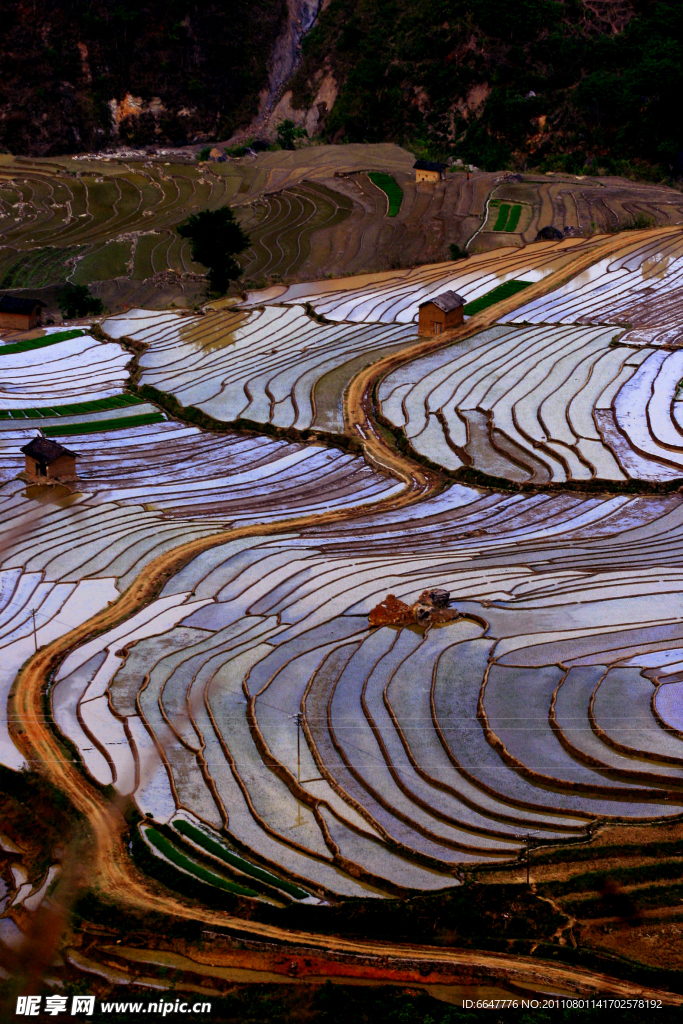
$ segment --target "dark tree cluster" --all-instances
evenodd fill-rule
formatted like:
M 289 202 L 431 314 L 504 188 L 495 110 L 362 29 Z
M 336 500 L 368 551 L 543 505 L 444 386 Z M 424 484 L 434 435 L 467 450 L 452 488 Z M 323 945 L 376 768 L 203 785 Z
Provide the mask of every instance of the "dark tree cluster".
M 181 237 L 191 240 L 192 260 L 207 267 L 210 286 L 213 292 L 220 295 L 225 294 L 231 281 L 235 280 L 241 275 L 241 269 L 234 257 L 249 247 L 250 240 L 235 219 L 233 212 L 228 206 L 217 210 L 206 210 L 192 215 L 176 228 Z
M 528 164 L 577 173 L 585 169 L 627 170 L 630 162 L 669 176 L 683 176 L 683 133 L 678 105 L 683 83 L 683 6 L 676 0 L 646 0 L 589 6 L 578 0 L 522 0 L 508 4 L 487 0 L 332 0 L 304 42 L 305 58 L 295 80 L 295 101 L 304 104 L 312 101 L 316 88 L 315 74 L 323 64 L 331 68 L 342 88 L 325 126 L 329 139 L 376 142 L 392 139 L 434 155 L 455 154 L 487 169 Z

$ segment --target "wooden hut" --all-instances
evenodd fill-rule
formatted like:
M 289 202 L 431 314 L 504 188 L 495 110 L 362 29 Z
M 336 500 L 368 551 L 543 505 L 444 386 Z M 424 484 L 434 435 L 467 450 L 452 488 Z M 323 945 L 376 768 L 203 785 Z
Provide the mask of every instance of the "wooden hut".
M 25 454 L 25 474 L 32 481 L 40 482 L 49 480 L 60 481 L 70 481 L 76 478 L 76 460 L 78 453 L 74 452 L 57 442 L 42 436 L 38 436 L 19 449 Z
M 414 163 L 414 168 L 416 175 L 415 179 L 417 183 L 423 181 L 430 182 L 436 182 L 445 179 L 446 165 L 442 163 L 424 160 L 419 160 Z
M 20 298 L 4 294 L 0 299 L 0 328 L 15 330 L 29 330 L 35 328 L 38 324 L 41 309 L 44 304 L 40 300 L 27 298 Z
M 463 322 L 465 300 L 458 293 L 448 290 L 420 304 L 419 311 L 418 334 L 429 336 L 442 333 L 455 327 Z

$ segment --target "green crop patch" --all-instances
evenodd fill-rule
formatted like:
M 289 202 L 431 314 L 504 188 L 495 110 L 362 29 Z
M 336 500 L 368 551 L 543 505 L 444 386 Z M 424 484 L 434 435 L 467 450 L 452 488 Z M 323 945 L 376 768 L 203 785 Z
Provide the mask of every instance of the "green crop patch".
M 138 404 L 144 404 L 144 400 L 133 395 L 124 394 L 87 402 L 42 407 L 38 408 L 28 408 L 8 410 L 0 410 L 0 419 L 19 419 L 48 418 L 77 415 L 123 408 Z
M 510 210 L 510 205 L 503 203 L 499 208 L 497 217 L 493 229 L 495 231 L 500 231 L 504 230 Z
M 60 426 L 45 427 L 43 431 L 44 435 L 49 437 L 90 433 L 120 429 L 153 424 L 164 422 L 166 418 L 161 413 L 149 413 L 135 416 L 73 424 L 67 424 Z
M 521 204 L 501 203 L 498 212 L 493 228 L 493 232 L 513 232 L 517 229 L 521 215 L 522 209 Z
M 532 282 L 516 280 L 511 280 L 500 285 L 484 295 L 464 306 L 464 311 L 465 315 L 471 316 L 521 291 L 530 286 Z
M 173 823 L 176 830 L 191 839 L 205 850 L 246 874 L 258 879 L 278 888 L 298 900 L 306 899 L 309 894 L 294 885 L 279 878 L 245 860 L 208 836 L 185 820 L 179 819 Z
M 388 216 L 392 217 L 397 215 L 401 206 L 403 195 L 402 189 L 390 174 L 383 172 L 368 172 L 368 176 L 372 182 L 386 194 L 388 199 Z
M 173 864 L 192 875 L 213 886 L 242 896 L 258 897 L 258 893 L 228 880 L 210 871 L 188 857 L 163 836 L 154 829 L 148 827 L 145 831 L 148 841 Z
M 512 208 L 505 227 L 505 232 L 514 232 L 517 228 L 521 216 L 522 208 L 520 204 L 515 204 Z
M 0 346 L 0 355 L 12 354 L 37 349 L 58 343 L 67 340 L 86 335 L 86 331 L 82 329 L 75 329 L 70 331 L 58 332 L 51 335 L 33 339 L 28 339 L 14 343 Z

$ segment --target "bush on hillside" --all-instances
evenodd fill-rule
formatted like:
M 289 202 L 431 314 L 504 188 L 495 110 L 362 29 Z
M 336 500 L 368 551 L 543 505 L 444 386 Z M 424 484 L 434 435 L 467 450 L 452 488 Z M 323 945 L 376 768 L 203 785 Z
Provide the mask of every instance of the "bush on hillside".
M 87 285 L 74 285 L 68 282 L 61 290 L 58 297 L 58 304 L 64 319 L 76 319 L 92 315 L 97 315 L 103 312 L 103 303 L 99 298 L 91 294 Z

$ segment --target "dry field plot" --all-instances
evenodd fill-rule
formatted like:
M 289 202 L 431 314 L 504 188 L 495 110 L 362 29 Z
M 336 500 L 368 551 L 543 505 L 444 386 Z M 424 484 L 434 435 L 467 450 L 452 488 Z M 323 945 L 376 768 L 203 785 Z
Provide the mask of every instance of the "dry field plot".
M 310 255 L 310 235 L 328 232 L 355 206 L 352 200 L 328 186 L 338 171 L 361 174 L 365 170 L 375 168 L 407 174 L 413 157 L 394 145 L 318 147 L 295 153 L 279 152 L 225 164 L 173 163 L 156 158 L 145 161 L 4 158 L 0 163 L 0 285 L 5 288 L 36 290 L 68 280 L 96 285 L 95 291 L 112 307 L 136 302 L 151 305 L 192 302 L 203 286 L 204 268 L 192 263 L 188 242 L 177 236 L 175 226 L 195 210 L 234 205 L 251 232 L 255 248 L 244 259 L 248 274 L 284 275 L 297 269 Z M 330 258 L 340 273 L 345 263 Z M 364 208 L 355 203 L 357 214 L 364 214 Z M 250 207 L 265 195 L 262 206 Z
M 680 223 L 683 216 L 683 197 L 668 187 L 635 182 L 613 177 L 589 178 L 558 174 L 541 175 L 523 174 L 520 181 L 503 181 L 491 190 L 486 220 L 470 247 L 473 251 L 491 249 L 507 244 L 523 245 L 534 241 L 539 230 L 550 226 L 563 233 L 586 235 L 598 231 L 615 231 L 639 220 L 660 226 Z M 507 217 L 501 217 L 501 207 L 508 207 Z

